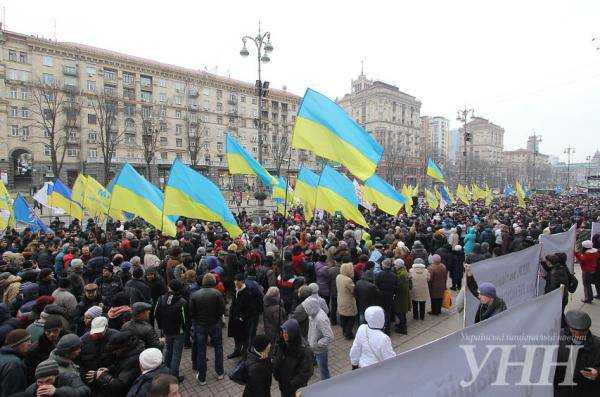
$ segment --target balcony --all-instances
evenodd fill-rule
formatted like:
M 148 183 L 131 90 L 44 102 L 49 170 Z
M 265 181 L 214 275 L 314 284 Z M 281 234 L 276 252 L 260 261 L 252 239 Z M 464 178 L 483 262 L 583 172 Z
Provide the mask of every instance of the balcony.
M 79 91 L 78 86 L 71 84 L 64 84 L 62 89 L 70 94 L 77 94 Z
M 63 74 L 67 76 L 77 77 L 78 75 L 77 68 L 75 67 L 67 66 L 63 66 Z
M 190 89 L 188 92 L 188 96 L 192 98 L 198 97 L 199 94 L 197 89 Z
M 188 104 L 188 110 L 193 112 L 197 112 L 199 108 L 199 105 L 197 104 Z
M 227 102 L 228 104 L 233 106 L 237 105 L 238 101 L 236 98 L 229 98 L 229 100 Z
M 228 109 L 227 114 L 230 116 L 238 116 L 238 109 L 236 108 L 232 109 Z

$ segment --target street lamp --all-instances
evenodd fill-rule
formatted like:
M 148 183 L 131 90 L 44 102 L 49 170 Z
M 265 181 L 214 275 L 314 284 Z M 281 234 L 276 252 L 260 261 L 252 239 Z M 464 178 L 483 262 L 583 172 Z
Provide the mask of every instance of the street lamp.
M 258 155 L 258 161 L 262 166 L 263 160 L 263 146 L 262 123 L 262 108 L 263 106 L 262 99 L 268 95 L 269 81 L 262 82 L 261 77 L 261 64 L 270 62 L 270 58 L 268 54 L 273 51 L 273 47 L 270 41 L 270 32 L 261 32 L 260 22 L 259 21 L 258 34 L 254 37 L 246 35 L 242 37 L 243 47 L 240 51 L 240 55 L 243 57 L 247 57 L 250 53 L 247 47 L 247 42 L 249 41 L 255 44 L 256 48 L 258 71 L 258 78 L 255 85 L 256 93 L 258 97 L 258 121 L 257 125 L 258 135 L 258 144 L 259 148 Z
M 567 154 L 568 158 L 567 169 L 567 190 L 571 189 L 570 188 L 570 172 L 571 156 L 574 152 L 575 154 L 575 149 L 572 147 L 568 147 L 564 150 L 564 154 Z
M 459 109 L 457 112 L 457 116 L 456 120 L 463 123 L 463 137 L 464 141 L 463 160 L 463 171 L 464 169 L 463 177 L 463 181 L 466 185 L 467 181 L 467 144 L 472 141 L 472 134 L 467 131 L 467 124 L 470 119 L 474 117 L 474 109 L 469 109 L 465 107 L 464 109 Z

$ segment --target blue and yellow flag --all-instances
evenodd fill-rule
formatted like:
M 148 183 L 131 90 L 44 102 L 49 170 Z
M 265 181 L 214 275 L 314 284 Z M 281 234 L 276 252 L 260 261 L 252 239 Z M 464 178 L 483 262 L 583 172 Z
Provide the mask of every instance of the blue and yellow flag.
M 321 174 L 317 191 L 317 198 L 316 207 L 324 210 L 332 214 L 338 211 L 347 219 L 353 221 L 361 226 L 368 227 L 367 223 L 362 214 L 358 209 L 358 201 L 353 184 L 347 177 L 339 173 L 329 166 L 325 166 Z
M 83 209 L 77 202 L 73 201 L 71 190 L 58 179 L 56 179 L 52 185 L 48 185 L 48 205 L 52 207 L 64 209 L 65 213 L 81 221 L 83 218 Z
M 427 167 L 426 171 L 427 175 L 442 183 L 445 183 L 445 179 L 441 170 L 430 157 L 428 160 Z
M 430 209 L 433 210 L 437 209 L 439 205 L 439 202 L 435 194 L 428 189 L 425 189 L 425 200 L 427 203 Z
M 296 182 L 294 193 L 296 198 L 303 204 L 305 219 L 307 220 L 311 220 L 315 209 L 316 191 L 319 181 L 319 176 L 307 168 L 301 166 Z
M 111 193 L 92 177 L 88 175 L 79 174 L 74 184 L 72 191 L 72 200 L 80 204 L 88 212 L 90 216 L 102 219 L 107 215 L 115 219 L 122 221 L 129 220 L 133 218 L 132 214 L 127 214 L 122 211 L 110 207 Z
M 23 223 L 34 232 L 43 231 L 41 232 L 48 233 L 53 231 L 45 225 L 41 220 L 34 212 L 26 201 L 21 193 L 18 193 L 17 197 L 14 201 L 13 205 L 14 217 L 17 222 Z
M 219 222 L 229 233 L 233 237 L 237 237 L 242 233 L 221 192 L 215 184 L 204 176 L 185 165 L 177 158 L 173 163 L 167 183 L 165 187 L 164 200 L 164 215 L 176 215 L 213 222 Z
M 515 190 L 517 198 L 518 204 L 519 207 L 525 208 L 526 204 L 525 203 L 525 199 L 526 195 L 520 181 L 516 180 L 515 185 Z
M 412 198 L 414 194 L 413 195 L 413 190 L 410 186 L 405 184 L 402 188 L 402 194 L 406 199 L 404 207 L 407 214 L 407 215 L 411 216 L 413 212 L 413 200 Z
M 446 185 L 442 185 L 439 190 L 440 194 L 441 200 L 440 204 L 446 205 L 453 204 L 454 202 L 454 198 L 449 190 Z
M 4 230 L 9 226 L 14 226 L 14 219 L 13 212 L 12 207 L 13 209 L 12 201 L 4 183 L 0 180 L 0 230 Z
M 469 196 L 470 194 L 468 190 L 463 185 L 459 184 L 458 185 L 456 190 L 456 194 L 459 200 L 463 202 L 463 204 L 468 205 L 470 204 L 470 200 Z
M 341 163 L 354 175 L 364 181 L 374 173 L 383 153 L 383 149 L 372 136 L 368 133 L 338 105 L 325 96 L 311 89 L 307 89 L 299 110 L 295 123 L 292 135 L 292 147 L 309 150 L 322 157 Z
M 363 196 L 366 201 L 377 206 L 381 210 L 393 216 L 397 215 L 400 210 L 406 201 L 407 200 L 405 196 L 399 193 L 389 184 L 375 173 L 364 182 L 363 191 Z
M 284 178 L 281 175 L 278 179 L 277 184 L 273 185 L 272 198 L 281 200 L 281 202 L 284 202 L 286 198 L 286 185 L 287 187 L 287 199 L 288 203 L 294 203 L 294 191 L 287 184 Z
M 277 179 L 274 177 L 247 152 L 237 141 L 231 134 L 227 134 L 226 141 L 226 156 L 228 164 L 229 174 L 255 175 L 260 179 L 265 187 L 271 187 L 277 183 Z
M 164 196 L 160 189 L 149 182 L 136 171 L 130 164 L 126 163 L 118 174 L 111 183 L 108 190 L 111 192 L 110 209 L 115 209 L 128 212 L 136 215 L 163 232 L 165 234 L 171 236 L 176 236 L 176 231 L 175 221 L 179 216 L 167 216 L 163 214 L 163 208 Z

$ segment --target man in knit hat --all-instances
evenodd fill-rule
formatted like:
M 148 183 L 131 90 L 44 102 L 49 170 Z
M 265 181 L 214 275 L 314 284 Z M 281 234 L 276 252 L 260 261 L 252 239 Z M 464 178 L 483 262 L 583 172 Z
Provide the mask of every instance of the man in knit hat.
M 24 390 L 27 386 L 27 369 L 24 361 L 24 357 L 31 345 L 30 342 L 31 337 L 24 329 L 17 329 L 10 332 L 5 339 L 5 345 L 0 350 L 0 397 L 7 397 Z
M 84 321 L 84 328 L 80 330 L 81 335 L 82 334 L 90 330 L 91 324 L 94 319 L 101 316 L 103 313 L 102 307 L 98 306 L 91 306 L 84 314 L 83 323 Z
M 491 283 L 487 282 L 482 283 L 478 286 L 472 274 L 471 266 L 465 263 L 465 272 L 467 276 L 467 286 L 473 295 L 481 301 L 475 317 L 475 323 L 485 320 L 507 309 L 504 301 L 499 297 L 497 295 L 495 286 Z
M 35 382 L 27 388 L 25 392 L 29 396 L 70 396 L 85 397 L 90 395 L 90 389 L 82 381 L 78 375 L 74 374 L 60 373 L 58 364 L 54 359 L 49 359 L 40 363 L 35 369 Z
M 145 348 L 155 347 L 156 348 L 162 348 L 162 345 L 152 325 L 150 325 L 149 320 L 150 311 L 152 307 L 150 304 L 143 302 L 135 302 L 132 307 L 132 319 L 122 326 L 122 330 L 129 331 L 140 340 L 144 343 Z
M 127 397 L 147 396 L 153 381 L 159 374 L 169 374 L 169 369 L 163 365 L 163 357 L 161 351 L 155 348 L 149 348 L 141 352 L 139 356 L 139 366 L 141 373 L 134 382 L 127 395 Z
M 52 316 L 44 322 L 44 330 L 38 339 L 31 346 L 26 356 L 26 362 L 29 373 L 32 377 L 34 371 L 38 364 L 47 359 L 52 351 L 54 350 L 60 337 L 64 335 L 63 326 L 61 321 L 58 317 Z
M 81 351 L 82 342 L 78 336 L 74 334 L 67 334 L 60 338 L 55 349 L 51 352 L 49 358 L 56 360 L 59 366 L 59 371 L 62 373 L 71 373 L 79 375 L 79 366 L 74 363 Z

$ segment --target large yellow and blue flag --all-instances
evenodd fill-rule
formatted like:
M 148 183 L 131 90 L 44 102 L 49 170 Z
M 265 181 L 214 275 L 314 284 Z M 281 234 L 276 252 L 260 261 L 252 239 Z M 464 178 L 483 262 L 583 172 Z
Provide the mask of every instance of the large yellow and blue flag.
M 14 221 L 12 201 L 4 183 L 0 180 L 0 230 L 6 229 L 9 225 L 13 224 L 14 226 Z
M 525 208 L 526 204 L 525 203 L 525 199 L 526 195 L 520 181 L 516 180 L 515 185 L 515 190 L 517 198 L 518 204 L 519 207 Z
M 368 133 L 338 105 L 325 96 L 311 89 L 307 89 L 301 104 L 295 123 L 292 135 L 292 147 L 309 150 L 320 156 L 337 162 L 343 165 L 354 175 L 364 181 L 374 173 L 383 153 L 383 149 L 372 136 Z
M 363 191 L 363 196 L 366 201 L 377 206 L 381 210 L 393 216 L 397 215 L 407 199 L 403 194 L 399 193 L 389 184 L 375 173 L 364 182 Z
M 226 154 L 228 165 L 229 173 L 232 174 L 255 175 L 260 179 L 265 187 L 271 187 L 277 183 L 277 179 L 274 177 L 247 152 L 231 134 L 227 134 L 226 141 Z
M 41 220 L 34 212 L 26 201 L 21 193 L 18 193 L 17 197 L 14 201 L 13 205 L 14 217 L 17 222 L 23 223 L 34 232 L 43 231 L 41 232 L 48 233 L 53 231 L 45 225 Z
M 312 219 L 315 208 L 316 195 L 316 191 L 319 181 L 319 175 L 318 175 L 302 165 L 299 171 L 294 190 L 295 197 L 303 204 L 305 218 L 308 220 Z
M 435 194 L 428 189 L 425 189 L 425 200 L 427 203 L 430 209 L 433 210 L 437 209 L 439 205 L 439 202 Z
M 71 190 L 58 179 L 56 179 L 52 185 L 48 185 L 48 205 L 52 207 L 64 209 L 65 213 L 81 221 L 83 218 L 83 209 L 77 202 L 73 201 Z
M 133 219 L 133 214 L 127 214 L 120 210 L 114 208 L 110 208 L 110 203 L 111 195 L 109 191 L 91 176 L 83 174 L 79 174 L 74 184 L 72 191 L 72 199 L 77 202 L 93 217 L 103 218 L 108 215 L 115 219 L 122 221 Z
M 278 179 L 277 184 L 273 185 L 272 198 L 275 199 L 281 200 L 282 204 L 287 198 L 288 203 L 294 203 L 294 191 L 287 184 L 284 178 L 281 175 Z M 287 193 L 286 190 L 286 185 L 287 187 Z
M 406 199 L 404 207 L 407 214 L 407 215 L 411 216 L 413 212 L 413 202 L 412 198 L 414 194 L 413 195 L 413 190 L 410 186 L 405 184 L 402 188 L 402 195 L 407 198 Z
M 353 184 L 347 177 L 337 172 L 331 167 L 327 165 L 323 168 L 318 185 L 316 207 L 324 210 L 332 214 L 338 211 L 347 219 L 353 221 L 361 226 L 368 227 L 367 222 L 358 208 L 358 201 Z
M 460 199 L 463 203 L 463 204 L 468 205 L 470 204 L 469 192 L 463 185 L 459 184 L 458 185 L 456 190 L 456 194 L 459 200 Z
M 441 170 L 430 157 L 428 160 L 427 167 L 426 171 L 427 175 L 442 183 L 445 183 L 445 179 Z
M 160 189 L 149 182 L 143 177 L 127 162 L 111 183 L 108 189 L 111 193 L 110 208 L 128 212 L 136 215 L 163 232 L 165 234 L 171 236 L 176 236 L 176 230 L 175 222 L 179 216 L 164 216 L 163 209 L 164 198 L 163 193 Z
M 177 158 L 173 163 L 165 189 L 164 196 L 164 214 L 184 216 L 195 219 L 200 219 L 212 222 L 218 222 L 234 237 L 239 236 L 242 232 L 229 208 L 220 190 L 212 181 L 185 165 Z

